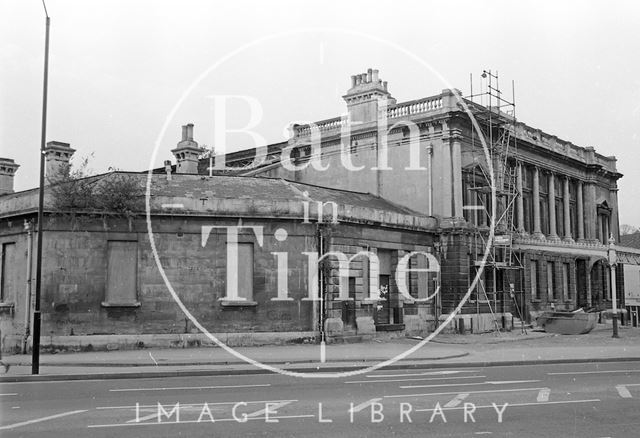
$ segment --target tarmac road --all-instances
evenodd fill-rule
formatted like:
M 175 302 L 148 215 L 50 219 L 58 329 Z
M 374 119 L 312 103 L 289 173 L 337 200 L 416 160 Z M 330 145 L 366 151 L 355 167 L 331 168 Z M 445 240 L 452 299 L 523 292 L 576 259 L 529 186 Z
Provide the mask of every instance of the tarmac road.
M 370 374 L 335 379 L 321 378 L 307 379 L 268 374 L 170 378 L 4 383 L 0 385 L 0 436 L 46 437 L 54 436 L 189 437 L 305 437 L 426 436 L 430 437 L 491 436 L 527 437 L 640 437 L 640 362 L 613 362 L 594 364 L 569 364 L 394 370 L 381 370 Z

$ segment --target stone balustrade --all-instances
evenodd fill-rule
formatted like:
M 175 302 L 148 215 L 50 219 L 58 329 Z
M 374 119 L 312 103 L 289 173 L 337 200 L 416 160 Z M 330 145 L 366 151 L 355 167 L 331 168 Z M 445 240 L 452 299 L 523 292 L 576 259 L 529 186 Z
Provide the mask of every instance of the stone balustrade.
M 441 109 L 443 108 L 442 96 L 436 96 L 399 104 L 387 109 L 387 117 L 390 119 L 394 118 L 410 116 L 423 113 Z

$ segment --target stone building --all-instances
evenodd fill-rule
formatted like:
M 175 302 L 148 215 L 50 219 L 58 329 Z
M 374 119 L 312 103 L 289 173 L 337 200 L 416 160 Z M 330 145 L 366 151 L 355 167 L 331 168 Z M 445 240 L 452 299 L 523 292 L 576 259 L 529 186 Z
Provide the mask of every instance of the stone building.
M 187 308 L 206 328 L 234 344 L 317 337 L 371 336 L 381 332 L 426 334 L 460 305 L 461 311 L 449 329 L 480 331 L 511 328 L 514 317 L 530 321 L 546 309 L 606 308 L 611 306 L 611 273 L 607 264 L 608 236 L 619 238 L 616 160 L 516 121 L 510 113 L 463 98 L 458 90 L 445 90 L 434 96 L 398 103 L 374 69 L 351 77 L 351 87 L 343 97 L 349 115 L 291 127 L 290 140 L 202 160 L 191 124 L 185 126 L 174 153 L 177 162 L 153 171 L 149 219 L 157 239 L 151 241 L 144 215 L 117 216 L 110 213 L 75 212 L 72 221 L 49 208 L 46 222 L 43 302 L 45 333 L 68 342 L 91 334 L 95 346 L 98 335 L 126 336 L 117 342 L 201 342 L 198 331 L 173 300 L 163 274 Z M 3 246 L 3 290 L 1 324 L 19 340 L 30 323 L 24 312 L 27 263 L 21 263 L 33 242 L 32 232 L 23 225 L 35 217 L 37 190 L 11 193 L 10 182 L 18 165 L 3 159 L 0 205 L 0 240 Z M 47 160 L 67 158 L 69 144 L 53 144 Z M 143 173 L 111 173 L 93 178 L 107 179 L 125 175 L 145 186 L 147 175 Z M 238 267 L 230 269 L 229 243 L 237 245 Z M 623 305 L 623 269 L 616 274 L 619 305 Z M 222 231 L 238 224 L 245 227 L 236 238 Z M 203 241 L 205 227 L 214 227 Z M 5 266 L 22 266 L 17 272 Z

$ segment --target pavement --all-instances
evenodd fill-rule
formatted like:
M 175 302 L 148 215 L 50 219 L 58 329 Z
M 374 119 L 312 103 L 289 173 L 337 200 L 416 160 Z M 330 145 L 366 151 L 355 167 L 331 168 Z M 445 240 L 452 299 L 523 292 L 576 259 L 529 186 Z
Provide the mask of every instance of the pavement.
M 263 365 L 250 364 L 242 358 L 217 347 L 169 349 L 148 349 L 100 352 L 40 354 L 40 375 L 31 375 L 31 355 L 6 355 L 3 360 L 11 366 L 9 372 L 0 376 L 0 382 L 52 380 L 113 379 L 121 378 L 248 374 L 259 374 L 276 370 L 303 372 L 336 372 L 373 366 L 403 353 L 420 342 L 416 337 L 386 341 L 326 345 L 325 361 L 321 361 L 321 347 L 316 344 L 306 344 L 236 348 L 234 351 Z M 611 325 L 600 325 L 589 334 L 572 336 L 551 334 L 530 330 L 525 334 L 518 330 L 507 333 L 491 333 L 475 335 L 440 335 L 411 354 L 384 368 L 389 369 L 491 366 L 524 364 L 629 361 L 640 361 L 640 328 L 620 327 L 620 338 L 612 339 Z

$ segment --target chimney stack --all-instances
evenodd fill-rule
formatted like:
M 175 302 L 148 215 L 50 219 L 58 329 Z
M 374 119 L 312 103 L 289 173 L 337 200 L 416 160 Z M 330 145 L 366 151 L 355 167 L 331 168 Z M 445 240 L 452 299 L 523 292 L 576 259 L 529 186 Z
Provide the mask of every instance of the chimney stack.
M 19 165 L 15 163 L 13 159 L 4 158 L 0 158 L 0 195 L 8 194 L 14 192 L 14 179 L 15 173 L 19 167 Z
M 168 182 L 169 181 L 171 181 L 172 165 L 170 160 L 165 160 L 164 162 L 165 170 Z
M 45 175 L 49 181 L 63 175 L 68 175 L 70 165 L 70 161 L 75 151 L 75 150 L 71 148 L 69 143 L 67 143 L 56 141 L 49 141 L 46 145 L 44 153 L 45 153 L 46 170 Z
M 191 123 L 182 126 L 182 140 L 178 143 L 176 148 L 171 151 L 176 158 L 177 164 L 176 169 L 176 173 L 191 174 L 198 174 L 198 158 L 202 151 L 197 142 L 193 140 L 193 124 Z
M 365 123 L 377 121 L 379 101 L 382 100 L 386 101 L 388 105 L 395 105 L 396 101 L 390 94 L 388 90 L 386 81 L 383 82 L 380 78 L 378 69 L 368 68 L 366 73 L 362 73 L 351 76 L 351 87 L 343 97 L 347 104 L 347 108 L 352 122 Z

